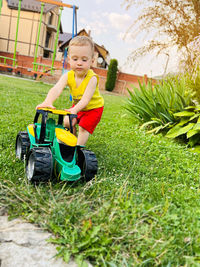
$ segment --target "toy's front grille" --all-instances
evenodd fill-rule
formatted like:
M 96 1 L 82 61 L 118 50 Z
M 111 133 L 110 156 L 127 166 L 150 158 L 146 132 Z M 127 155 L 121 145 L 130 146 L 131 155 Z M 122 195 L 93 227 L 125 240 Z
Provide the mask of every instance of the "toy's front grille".
M 73 160 L 75 149 L 75 147 L 68 146 L 64 144 L 60 143 L 59 142 L 60 152 L 63 159 L 64 160 L 67 162 L 71 162 Z

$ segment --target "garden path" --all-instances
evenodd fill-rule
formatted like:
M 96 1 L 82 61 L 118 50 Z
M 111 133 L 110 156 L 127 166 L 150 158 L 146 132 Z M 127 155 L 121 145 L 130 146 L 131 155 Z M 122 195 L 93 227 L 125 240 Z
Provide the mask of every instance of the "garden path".
M 0 267 L 59 267 L 79 267 L 75 262 L 71 260 L 68 264 L 64 262 L 61 258 L 56 258 L 54 257 L 57 252 L 55 246 L 45 241 L 53 235 L 48 232 L 44 231 L 40 228 L 30 223 L 25 222 L 20 219 L 16 219 L 9 221 L 7 214 L 0 209 Z M 90 264 L 88 266 L 92 266 Z

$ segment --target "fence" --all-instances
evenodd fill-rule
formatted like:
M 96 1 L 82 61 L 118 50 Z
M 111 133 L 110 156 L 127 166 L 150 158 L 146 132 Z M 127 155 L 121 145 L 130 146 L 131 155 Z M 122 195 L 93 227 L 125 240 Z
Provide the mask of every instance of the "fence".
M 60 61 L 55 61 L 54 65 L 55 71 L 53 75 L 43 75 L 41 71 L 41 75 L 35 75 L 33 68 L 33 63 L 34 59 L 33 57 L 20 55 L 17 53 L 16 57 L 17 63 L 17 67 L 11 70 L 14 71 L 12 72 L 22 76 L 34 77 L 38 76 L 37 77 L 43 81 L 51 83 L 56 83 L 59 78 L 62 74 L 62 62 Z M 139 86 L 138 81 L 147 83 L 147 82 L 150 78 L 147 77 L 147 75 L 141 76 L 129 74 L 121 72 L 118 72 L 116 83 L 113 92 L 119 94 L 127 95 L 128 93 L 127 88 L 131 90 L 133 85 L 137 87 Z M 98 74 L 99 78 L 99 87 L 101 91 L 105 90 L 105 86 L 107 74 L 107 70 L 105 69 L 93 67 L 94 72 Z M 40 65 L 44 65 L 51 66 L 51 59 L 41 58 L 43 57 L 38 57 L 37 63 Z M 4 52 L 0 52 L 0 56 L 12 58 L 14 54 Z M 2 71 L 6 72 L 10 70 L 2 65 L 0 65 L 0 71 Z M 151 79 L 154 84 L 157 81 L 153 79 Z

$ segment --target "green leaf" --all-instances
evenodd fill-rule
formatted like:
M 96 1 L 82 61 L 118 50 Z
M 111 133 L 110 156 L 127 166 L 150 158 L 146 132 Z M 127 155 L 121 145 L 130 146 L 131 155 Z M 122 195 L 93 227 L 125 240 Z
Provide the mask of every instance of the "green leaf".
M 169 138 L 170 138 L 171 134 L 172 135 L 181 129 L 181 126 L 177 125 L 174 126 L 169 130 L 165 136 Z
M 186 124 L 190 119 L 186 117 L 181 118 L 181 121 L 176 125 L 181 126 L 182 126 Z
M 174 113 L 174 116 L 179 117 L 190 117 L 196 114 L 193 112 L 185 111 L 181 111 L 183 112 Z
M 154 128 L 154 129 L 147 131 L 147 133 L 153 133 L 157 134 L 162 128 L 163 130 L 163 126 L 161 125 L 159 126 Z
M 91 233 L 91 238 L 94 238 L 98 233 L 101 229 L 101 225 L 100 225 L 93 227 Z
M 166 119 L 167 122 L 171 121 L 169 122 L 174 122 L 174 116 L 172 117 L 170 113 L 166 112 L 166 113 L 165 115 L 162 111 L 161 115 Z
M 193 129 L 196 130 L 200 130 L 200 123 L 196 123 Z
M 196 114 L 190 118 L 189 121 L 191 121 L 196 118 L 199 117 L 200 117 L 200 114 Z
M 190 123 L 184 127 L 176 127 L 177 125 L 173 128 L 167 133 L 166 137 L 170 138 L 174 138 L 181 135 L 186 133 L 193 128 L 194 124 L 195 123 Z
M 150 125 L 155 124 L 161 124 L 157 121 L 154 120 L 152 121 L 145 122 L 145 123 L 141 125 L 140 129 L 142 129 Z
M 188 139 L 198 133 L 199 131 L 192 129 L 187 132 L 187 137 Z
M 195 110 L 200 111 L 200 105 L 199 105 L 195 107 Z
M 76 264 L 77 262 L 78 267 L 88 267 L 88 263 L 85 261 L 84 261 L 82 256 L 77 256 L 75 259 Z
M 163 129 L 168 128 L 166 127 L 171 127 L 171 124 L 173 123 L 170 122 L 166 123 L 163 127 Z
M 69 251 L 66 251 L 63 258 L 64 258 L 64 260 L 67 264 L 69 262 L 71 254 L 70 255 Z
M 152 118 L 152 120 L 156 121 L 161 124 L 163 123 L 161 119 L 157 118 Z
M 194 110 L 195 108 L 195 106 L 188 106 L 184 109 L 187 110 Z

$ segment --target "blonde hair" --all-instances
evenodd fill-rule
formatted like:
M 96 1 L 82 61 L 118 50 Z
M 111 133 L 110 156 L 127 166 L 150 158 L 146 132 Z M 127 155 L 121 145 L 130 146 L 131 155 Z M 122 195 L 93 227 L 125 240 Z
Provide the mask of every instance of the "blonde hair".
M 91 38 L 86 36 L 77 36 L 72 39 L 71 40 L 69 43 L 69 53 L 70 51 L 70 47 L 75 46 L 87 46 L 89 45 L 91 49 L 92 53 L 92 57 L 94 54 L 94 44 Z

